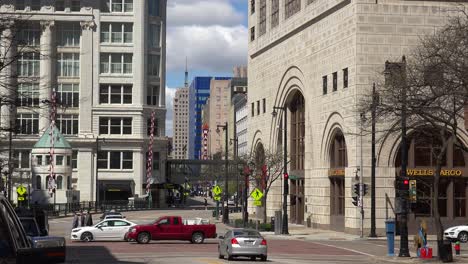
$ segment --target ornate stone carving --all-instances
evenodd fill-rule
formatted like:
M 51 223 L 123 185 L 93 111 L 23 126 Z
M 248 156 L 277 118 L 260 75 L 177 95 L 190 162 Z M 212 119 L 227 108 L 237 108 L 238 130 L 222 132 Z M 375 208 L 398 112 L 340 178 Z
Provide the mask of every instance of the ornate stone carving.
M 46 20 L 44 21 L 40 21 L 40 24 L 43 31 L 46 30 L 51 30 L 55 25 L 55 21 L 51 20 Z
M 80 25 L 82 29 L 83 30 L 94 30 L 96 27 L 96 23 L 92 20 L 90 21 L 82 21 L 81 20 Z

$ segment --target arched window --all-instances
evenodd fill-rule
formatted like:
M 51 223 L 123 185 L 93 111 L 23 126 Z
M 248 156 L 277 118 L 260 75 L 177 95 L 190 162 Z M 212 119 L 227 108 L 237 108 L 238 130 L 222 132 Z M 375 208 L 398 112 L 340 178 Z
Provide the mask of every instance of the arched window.
M 39 175 L 37 176 L 36 177 L 36 188 L 37 190 L 41 190 L 42 188 L 42 183 L 41 176 Z
M 63 176 L 59 175 L 56 179 L 57 179 L 56 183 L 58 191 L 59 190 L 61 190 L 63 185 Z
M 49 189 L 49 181 L 51 177 L 52 176 L 47 176 L 46 178 L 45 185 L 45 189 Z
M 348 163 L 347 158 L 347 151 L 346 146 L 345 139 L 341 131 L 336 133 L 331 145 L 331 149 L 330 154 L 331 159 L 330 162 L 331 168 L 343 168 L 347 167 Z
M 305 106 L 304 97 L 299 93 L 297 93 L 290 104 L 291 116 L 290 146 L 291 166 L 291 170 L 304 170 L 304 165 L 305 149 L 304 145 L 305 129 Z

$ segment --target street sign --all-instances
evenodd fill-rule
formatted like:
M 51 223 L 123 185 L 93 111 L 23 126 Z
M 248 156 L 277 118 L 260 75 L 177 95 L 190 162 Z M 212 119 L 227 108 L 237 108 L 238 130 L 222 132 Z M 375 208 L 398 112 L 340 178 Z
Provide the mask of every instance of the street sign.
M 254 200 L 254 205 L 257 206 L 262 206 L 262 201 L 258 200 L 256 200 L 255 202 Z
M 221 196 L 214 196 L 214 200 L 219 201 L 221 200 Z
M 263 196 L 264 196 L 262 192 L 263 191 L 261 191 L 257 188 L 256 188 L 251 192 L 250 196 L 256 201 L 260 201 Z
M 212 190 L 215 195 L 216 196 L 222 193 L 222 189 L 217 185 L 215 186 L 214 186 Z
M 27 190 L 24 186 L 20 185 L 16 188 L 18 189 L 16 190 L 18 195 L 21 196 L 25 195 L 27 192 Z

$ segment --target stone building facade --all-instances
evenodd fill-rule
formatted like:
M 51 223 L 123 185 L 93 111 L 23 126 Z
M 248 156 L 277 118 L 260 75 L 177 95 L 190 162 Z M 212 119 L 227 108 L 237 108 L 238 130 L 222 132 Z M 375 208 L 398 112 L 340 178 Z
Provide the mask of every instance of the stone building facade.
M 370 184 L 370 136 L 360 138 L 360 117 L 355 108 L 362 95 L 369 92 L 377 75 L 383 72 L 385 61 L 400 61 L 403 55 L 408 55 L 423 34 L 434 32 L 437 27 L 445 23 L 455 4 L 445 1 L 354 0 L 249 0 L 248 97 L 249 114 L 248 123 L 249 152 L 261 147 L 274 150 L 283 148 L 284 115 L 281 111 L 275 116 L 271 115 L 274 106 L 287 108 L 290 193 L 288 201 L 290 222 L 301 224 L 309 223 L 313 226 L 355 232 L 360 229 L 360 212 L 352 203 L 351 193 L 356 174 L 363 174 L 365 183 Z M 386 212 L 386 194 L 393 202 L 399 140 L 397 136 L 388 136 L 377 144 L 376 214 L 377 231 L 382 233 Z M 269 217 L 281 208 L 282 194 L 281 182 L 271 189 L 267 206 Z M 370 229 L 370 194 L 364 198 L 364 230 Z M 466 179 L 466 154 L 462 154 L 460 163 L 451 162 L 450 170 L 459 170 L 463 173 L 462 181 Z M 466 219 L 466 201 L 461 209 L 464 213 L 456 215 L 453 207 L 447 214 L 447 220 Z M 447 196 L 455 197 L 454 181 L 447 184 Z M 466 187 L 458 194 L 458 200 L 466 200 Z M 468 137 L 465 129 L 460 135 L 467 145 Z M 419 167 L 413 163 L 414 169 Z
M 2 108 L 2 128 L 15 121 L 20 130 L 14 135 L 13 144 L 19 166 L 15 172 L 30 171 L 30 150 L 49 124 L 49 106 L 43 102 L 50 101 L 52 90 L 55 89 L 59 103 L 57 126 L 73 147 L 73 174 L 72 183 L 69 187 L 80 191 L 81 201 L 107 200 L 124 200 L 133 195 L 143 195 L 145 192 L 149 121 L 152 111 L 155 111 L 156 123 L 154 150 L 153 183 L 164 182 L 165 176 L 163 162 L 167 151 L 167 141 L 164 137 L 166 109 L 165 104 L 165 77 L 166 0 L 139 1 L 125 0 L 78 1 L 23 1 L 8 0 L 0 2 L 0 15 L 5 23 L 8 17 L 18 30 L 16 45 L 10 50 L 20 57 L 2 72 L 8 76 L 7 81 L 19 89 L 1 90 L 2 96 L 16 96 L 21 103 L 14 113 L 5 104 Z M 0 147 L 4 155 L 8 151 L 8 147 L 3 140 Z M 8 72 L 18 70 L 18 77 Z M 5 37 L 9 32 L 2 32 Z

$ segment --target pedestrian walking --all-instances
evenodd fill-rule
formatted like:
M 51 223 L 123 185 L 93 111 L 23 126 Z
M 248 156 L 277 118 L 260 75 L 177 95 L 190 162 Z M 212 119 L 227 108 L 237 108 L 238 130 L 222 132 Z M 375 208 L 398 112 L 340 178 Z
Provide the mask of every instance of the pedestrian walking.
M 79 218 L 77 213 L 75 211 L 74 213 L 73 221 L 72 223 L 72 227 L 73 229 L 78 227 L 79 223 Z
M 456 242 L 454 246 L 455 251 L 457 256 L 461 255 L 460 254 L 460 249 L 461 249 L 460 245 L 460 241 L 456 241 Z
M 208 198 L 204 198 L 204 202 L 205 210 L 207 210 L 207 204 L 208 206 L 207 199 Z
M 87 226 L 84 224 L 86 224 L 85 220 L 86 216 L 85 217 L 85 212 L 81 211 L 80 222 L 80 226 L 82 227 Z
M 87 210 L 86 220 L 85 218 L 86 224 L 86 226 L 91 226 L 93 225 L 92 214 L 88 211 Z

